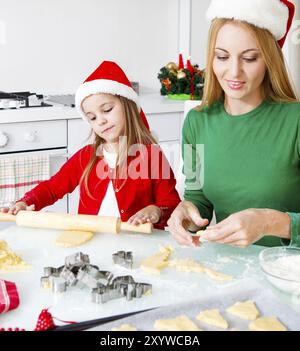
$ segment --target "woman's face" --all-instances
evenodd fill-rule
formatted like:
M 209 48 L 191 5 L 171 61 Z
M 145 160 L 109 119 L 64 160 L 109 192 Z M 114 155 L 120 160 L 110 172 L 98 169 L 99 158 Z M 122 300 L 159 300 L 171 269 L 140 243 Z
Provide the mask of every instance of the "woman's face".
M 82 108 L 94 132 L 99 136 L 109 143 L 115 143 L 119 141 L 119 137 L 123 135 L 124 130 L 125 126 L 125 115 L 120 99 L 113 95 L 100 93 L 91 95 L 84 99 L 82 103 Z
M 220 30 L 217 37 L 215 49 L 215 53 L 213 63 L 213 70 L 221 86 L 225 93 L 226 98 L 242 100 L 250 103 L 261 98 L 261 87 L 266 71 L 266 66 L 259 50 L 255 39 L 246 27 L 236 23 L 226 23 Z

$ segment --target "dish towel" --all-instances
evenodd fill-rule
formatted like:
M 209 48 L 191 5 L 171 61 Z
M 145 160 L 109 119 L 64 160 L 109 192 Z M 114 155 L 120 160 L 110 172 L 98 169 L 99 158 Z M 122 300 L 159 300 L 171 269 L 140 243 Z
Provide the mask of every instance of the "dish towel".
M 10 310 L 15 309 L 19 306 L 20 300 L 19 301 L 19 296 L 16 285 L 12 282 L 7 281 L 3 280 L 0 279 L 0 314 L 8 312 Z
M 8 207 L 18 199 L 24 196 L 25 193 L 30 190 L 42 181 L 49 179 L 50 175 L 50 156 L 45 154 L 30 155 L 15 157 L 10 157 L 6 156 L 0 158 L 0 207 Z

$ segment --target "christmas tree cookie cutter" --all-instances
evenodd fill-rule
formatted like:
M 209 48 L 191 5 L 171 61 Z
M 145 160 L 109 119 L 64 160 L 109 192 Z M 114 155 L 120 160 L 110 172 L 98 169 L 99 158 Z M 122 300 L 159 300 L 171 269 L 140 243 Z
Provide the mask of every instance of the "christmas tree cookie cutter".
M 129 269 L 132 269 L 133 261 L 133 255 L 131 251 L 125 252 L 127 251 L 118 251 L 112 255 L 113 261 L 114 263 L 122 266 Z

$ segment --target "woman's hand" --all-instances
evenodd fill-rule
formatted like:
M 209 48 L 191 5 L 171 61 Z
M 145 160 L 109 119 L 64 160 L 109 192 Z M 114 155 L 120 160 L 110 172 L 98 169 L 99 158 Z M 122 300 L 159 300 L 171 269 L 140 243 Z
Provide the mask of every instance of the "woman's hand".
M 231 215 L 224 220 L 217 224 L 209 227 L 203 233 L 201 237 L 209 241 L 240 247 L 244 248 L 254 243 L 266 235 L 273 235 L 287 238 L 289 237 L 290 219 L 288 214 L 278 211 L 266 209 L 247 209 Z
M 147 223 L 151 223 L 155 224 L 155 223 L 159 222 L 161 216 L 161 212 L 160 208 L 154 205 L 149 205 L 136 213 L 136 214 L 130 217 L 128 221 L 129 224 L 135 225 Z
M 192 203 L 188 201 L 182 201 L 173 212 L 168 222 L 168 226 L 171 233 L 173 237 L 180 245 L 184 245 L 189 246 L 199 245 L 199 242 L 193 240 L 192 235 L 187 232 L 187 230 L 196 231 L 203 227 L 207 226 L 209 223 L 208 219 L 203 219 L 200 215 L 199 211 L 196 206 Z
M 21 210 L 34 211 L 35 207 L 35 205 L 31 205 L 29 206 L 24 202 L 16 202 L 16 203 L 12 205 L 8 208 L 1 208 L 0 211 L 3 213 L 7 213 L 15 215 Z

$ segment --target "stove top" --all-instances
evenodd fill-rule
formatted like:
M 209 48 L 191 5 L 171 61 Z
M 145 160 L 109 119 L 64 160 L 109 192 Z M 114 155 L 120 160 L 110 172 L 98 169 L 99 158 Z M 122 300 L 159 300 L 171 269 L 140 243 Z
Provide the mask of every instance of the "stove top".
M 44 102 L 44 96 L 29 92 L 14 92 L 8 93 L 0 91 L 0 110 L 11 109 L 27 108 L 38 107 L 51 107 L 52 105 Z

